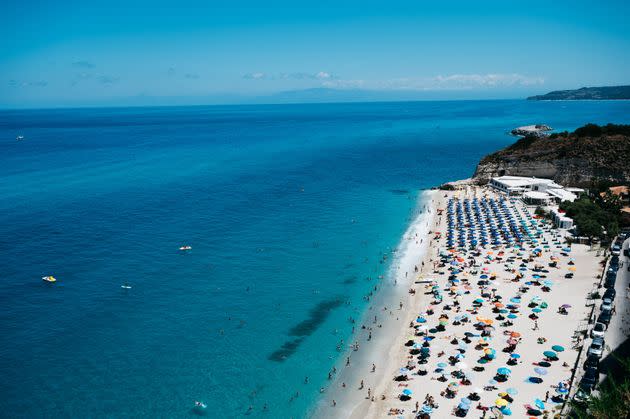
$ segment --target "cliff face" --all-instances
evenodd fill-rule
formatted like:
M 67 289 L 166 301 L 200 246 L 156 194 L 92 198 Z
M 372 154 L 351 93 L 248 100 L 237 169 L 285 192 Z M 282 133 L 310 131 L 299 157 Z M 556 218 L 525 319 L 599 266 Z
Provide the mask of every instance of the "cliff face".
M 478 165 L 473 178 L 480 183 L 488 182 L 492 177 L 507 175 L 549 178 L 566 186 L 587 186 L 594 180 L 608 180 L 620 183 L 630 183 L 630 136 L 622 135 L 603 135 L 596 137 L 581 137 L 574 133 L 563 136 L 555 136 L 539 138 L 527 137 L 521 139 L 511 146 L 483 158 Z

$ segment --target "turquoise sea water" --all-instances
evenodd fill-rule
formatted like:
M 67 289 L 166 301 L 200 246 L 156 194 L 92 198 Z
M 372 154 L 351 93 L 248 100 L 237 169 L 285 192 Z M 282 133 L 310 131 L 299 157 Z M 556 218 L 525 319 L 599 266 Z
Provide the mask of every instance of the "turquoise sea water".
M 420 189 L 471 176 L 480 157 L 515 140 L 504 133 L 519 124 L 546 123 L 563 131 L 590 122 L 630 123 L 630 102 L 576 102 L 468 101 L 350 104 L 58 110 L 0 111 L 0 394 L 0 417 L 194 417 L 193 400 L 204 400 L 208 417 L 304 417 L 310 412 L 338 356 L 337 341 L 348 338 L 352 327 L 348 317 L 358 318 L 366 307 L 362 297 L 389 268 L 382 255 L 391 254 L 414 213 Z M 56 275 L 57 284 L 43 284 L 42 275 Z M 177 249 L 187 243 L 193 250 L 184 254 Z

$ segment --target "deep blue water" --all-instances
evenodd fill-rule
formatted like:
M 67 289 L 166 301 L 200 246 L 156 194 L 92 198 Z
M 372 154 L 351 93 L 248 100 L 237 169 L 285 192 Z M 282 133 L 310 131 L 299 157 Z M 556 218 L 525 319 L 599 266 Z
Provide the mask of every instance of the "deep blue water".
M 630 102 L 575 102 L 469 101 L 447 102 L 7 111 L 0 111 L 0 417 L 194 417 L 193 400 L 205 400 L 209 417 L 304 417 L 312 407 L 337 356 L 336 343 L 352 332 L 348 316 L 359 317 L 366 307 L 362 297 L 389 266 L 378 261 L 396 246 L 411 217 L 416 214 L 419 191 L 446 181 L 469 177 L 480 157 L 515 140 L 504 133 L 515 126 L 543 122 L 560 129 L 572 129 L 587 122 L 630 123 Z M 55 285 L 42 283 L 41 276 L 52 274 L 59 279 Z M 183 254 L 177 250 L 182 243 L 192 245 L 192 252 Z M 119 287 L 128 281 L 130 290 Z

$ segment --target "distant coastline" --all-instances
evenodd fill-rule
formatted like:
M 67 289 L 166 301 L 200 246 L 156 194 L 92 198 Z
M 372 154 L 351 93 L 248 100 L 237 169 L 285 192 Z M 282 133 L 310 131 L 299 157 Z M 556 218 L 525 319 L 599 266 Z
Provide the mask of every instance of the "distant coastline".
M 626 100 L 630 99 L 630 85 L 625 85 L 621 86 L 584 87 L 574 90 L 564 90 L 554 91 L 541 95 L 531 96 L 526 99 L 529 100 Z

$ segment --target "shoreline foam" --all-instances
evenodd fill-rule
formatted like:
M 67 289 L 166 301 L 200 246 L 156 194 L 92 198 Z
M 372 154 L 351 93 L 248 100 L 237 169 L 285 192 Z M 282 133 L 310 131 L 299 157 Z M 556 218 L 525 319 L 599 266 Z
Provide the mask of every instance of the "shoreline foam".
M 398 341 L 406 331 L 404 323 L 410 311 L 409 306 L 416 306 L 423 295 L 417 291 L 414 297 L 408 292 L 411 287 L 419 288 L 414 282 L 421 273 L 421 262 L 430 251 L 429 231 L 434 228 L 437 204 L 433 202 L 439 195 L 439 191 L 425 189 L 419 197 L 415 208 L 420 209 L 426 204 L 425 209 L 416 216 L 406 229 L 397 247 L 396 258 L 390 266 L 387 274 L 379 284 L 380 288 L 374 299 L 366 309 L 361 319 L 356 323 L 356 333 L 352 336 L 360 345 L 359 351 L 354 351 L 350 348 L 341 355 L 337 364 L 338 373 L 318 401 L 312 416 L 316 418 L 363 418 L 372 404 L 365 396 L 368 388 L 374 389 L 377 396 L 382 395 L 376 391 L 380 384 L 384 383 L 391 372 L 391 363 L 397 361 L 390 355 L 398 348 L 391 343 Z M 372 340 L 367 341 L 369 330 L 361 330 L 361 325 L 372 328 Z M 351 367 L 345 367 L 345 361 L 347 356 L 351 357 Z M 363 391 L 358 391 L 361 380 L 365 383 Z M 371 373 L 372 363 L 376 364 L 376 371 Z M 403 302 L 403 310 L 399 309 L 399 302 Z M 378 317 L 378 323 L 374 324 L 374 315 Z M 415 273 L 414 268 L 417 264 L 419 272 Z M 331 406 L 334 399 L 337 405 Z

